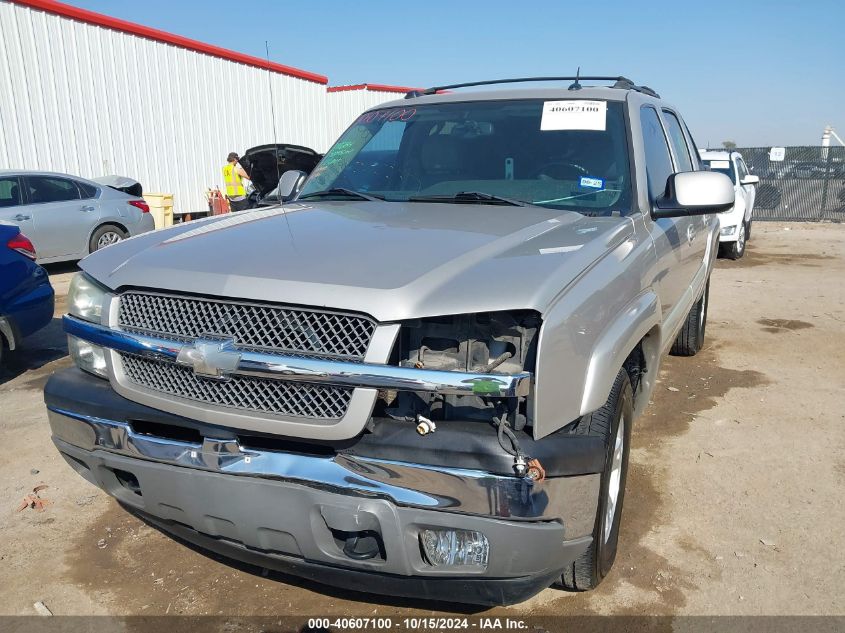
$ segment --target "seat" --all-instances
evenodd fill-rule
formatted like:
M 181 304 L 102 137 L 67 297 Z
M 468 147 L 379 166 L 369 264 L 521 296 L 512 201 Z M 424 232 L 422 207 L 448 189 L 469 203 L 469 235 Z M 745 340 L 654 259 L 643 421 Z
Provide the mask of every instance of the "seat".
M 0 199 L 0 207 L 11 207 L 20 205 L 21 203 L 20 191 L 18 185 L 13 185 L 9 191 L 9 198 L 4 199 Z
M 447 135 L 434 135 L 427 138 L 420 151 L 420 180 L 422 189 L 444 181 L 465 179 L 465 171 L 463 167 L 461 144 L 459 140 Z

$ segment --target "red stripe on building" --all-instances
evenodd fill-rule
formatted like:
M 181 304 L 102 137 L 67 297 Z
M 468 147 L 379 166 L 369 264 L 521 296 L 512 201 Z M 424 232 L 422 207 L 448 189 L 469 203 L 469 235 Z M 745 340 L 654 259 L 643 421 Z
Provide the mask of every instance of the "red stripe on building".
M 327 92 L 335 92 L 359 90 L 365 90 L 381 92 L 385 92 L 406 93 L 413 90 L 423 90 L 420 88 L 416 88 L 397 86 L 378 84 L 358 84 L 354 85 L 332 86 L 327 88 Z
M 157 41 L 174 45 L 182 48 L 263 69 L 325 85 L 329 80 L 325 76 L 291 67 L 233 51 L 163 31 L 50 0 L 11 0 L 16 3 L 72 19 Z

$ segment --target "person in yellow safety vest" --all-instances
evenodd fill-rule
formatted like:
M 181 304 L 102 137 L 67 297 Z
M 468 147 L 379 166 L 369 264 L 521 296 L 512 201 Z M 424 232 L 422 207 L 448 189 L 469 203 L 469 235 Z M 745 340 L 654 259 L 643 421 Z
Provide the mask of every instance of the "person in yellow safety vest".
M 249 179 L 249 175 L 239 163 L 239 155 L 234 152 L 228 153 L 227 164 L 222 168 L 225 186 L 225 192 L 230 204 L 231 211 L 241 211 L 247 209 L 249 204 L 243 180 L 244 178 Z

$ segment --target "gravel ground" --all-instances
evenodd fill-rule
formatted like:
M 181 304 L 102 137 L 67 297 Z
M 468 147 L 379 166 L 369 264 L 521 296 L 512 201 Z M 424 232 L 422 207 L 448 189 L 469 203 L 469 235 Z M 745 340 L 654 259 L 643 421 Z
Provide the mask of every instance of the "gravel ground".
M 614 569 L 597 591 L 579 594 L 547 590 L 522 605 L 486 610 L 341 591 L 212 558 L 174 541 L 124 512 L 114 501 L 73 473 L 52 447 L 41 391 L 50 373 L 69 364 L 59 320 L 29 340 L 0 386 L 0 615 L 34 614 L 34 603 L 41 600 L 55 614 L 158 615 L 162 614 L 283 615 L 425 615 L 441 612 L 510 616 L 572 614 L 751 615 L 845 614 L 845 565 L 842 558 L 845 472 L 845 282 L 845 225 L 757 223 L 745 259 L 735 262 L 720 260 L 713 275 L 707 346 L 696 358 L 667 358 L 652 402 L 635 428 L 619 555 Z M 52 503 L 43 511 L 14 512 L 22 497 L 42 482 L 48 486 L 40 494 Z M 59 316 L 74 266 L 51 267 Z

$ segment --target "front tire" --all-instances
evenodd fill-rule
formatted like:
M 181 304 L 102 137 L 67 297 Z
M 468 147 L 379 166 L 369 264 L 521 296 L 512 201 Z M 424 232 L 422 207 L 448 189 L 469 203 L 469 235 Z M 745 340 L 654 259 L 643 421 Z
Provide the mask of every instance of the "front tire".
M 605 465 L 601 477 L 598 505 L 591 547 L 564 570 L 557 585 L 571 591 L 585 591 L 595 588 L 609 572 L 616 558 L 630 451 L 631 424 L 633 419 L 633 390 L 628 372 L 623 367 L 617 375 L 607 401 L 600 409 L 581 419 L 575 430 L 576 434 L 600 436 L 605 442 Z
M 703 346 L 707 320 L 707 313 L 709 305 L 709 279 L 707 280 L 703 294 L 690 311 L 670 351 L 670 355 L 683 356 L 694 356 Z
M 92 235 L 89 245 L 89 252 L 91 253 L 126 239 L 127 235 L 120 227 L 113 225 L 102 225 Z
M 743 221 L 738 228 L 737 241 L 728 243 L 724 248 L 724 253 L 726 257 L 732 260 L 737 260 L 743 257 L 745 250 L 748 237 L 748 230 L 745 222 Z

